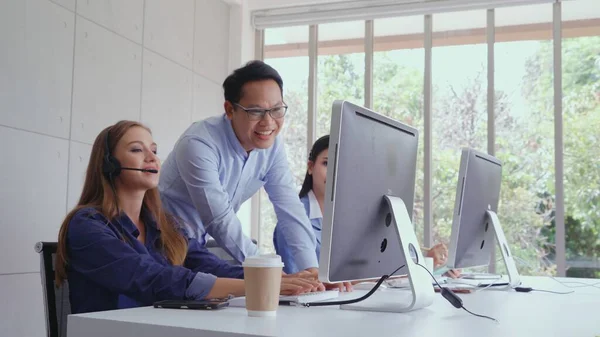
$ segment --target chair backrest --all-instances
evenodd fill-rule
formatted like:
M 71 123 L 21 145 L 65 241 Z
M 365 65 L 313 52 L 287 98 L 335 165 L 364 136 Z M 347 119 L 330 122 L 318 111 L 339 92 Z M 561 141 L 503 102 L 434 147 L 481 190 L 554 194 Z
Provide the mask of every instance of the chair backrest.
M 206 241 L 206 245 L 204 246 L 208 249 L 207 250 L 214 254 L 221 259 L 231 264 L 235 264 L 235 261 L 231 255 L 230 255 L 223 249 L 218 245 L 214 239 L 211 238 Z
M 207 240 L 205 246 L 210 252 L 214 254 L 221 259 L 231 264 L 238 264 L 238 262 L 222 248 L 220 247 L 214 239 L 207 236 Z M 252 240 L 253 244 L 257 244 L 257 240 L 253 239 Z
M 60 287 L 56 287 L 55 278 L 55 262 L 57 246 L 57 242 L 39 242 L 35 244 L 35 251 L 40 254 L 40 272 L 44 298 L 46 323 L 47 337 L 66 337 L 67 325 L 67 317 L 71 312 L 68 283 L 65 281 Z

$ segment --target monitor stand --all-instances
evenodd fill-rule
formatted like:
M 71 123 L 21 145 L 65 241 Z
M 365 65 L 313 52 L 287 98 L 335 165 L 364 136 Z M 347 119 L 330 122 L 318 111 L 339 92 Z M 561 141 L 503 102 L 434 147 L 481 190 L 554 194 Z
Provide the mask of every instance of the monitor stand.
M 499 219 L 494 211 L 489 210 L 485 212 L 487 213 L 488 220 L 491 224 L 495 234 L 496 239 L 498 243 L 502 257 L 506 267 L 509 280 L 509 286 L 512 288 L 518 287 L 521 283 L 519 274 L 515 263 L 511 253 L 503 230 L 500 223 Z
M 384 197 L 390 210 L 393 222 L 395 226 L 399 244 L 406 258 L 406 268 L 410 284 L 410 291 L 398 291 L 398 297 L 392 291 L 380 292 L 376 292 L 369 298 L 363 301 L 352 304 L 341 305 L 341 309 L 352 310 L 387 312 L 406 312 L 423 308 L 432 304 L 435 293 L 432 285 L 432 281 L 431 277 L 426 270 L 416 264 L 411 257 L 411 253 L 416 254 L 418 263 L 425 266 L 425 261 L 422 255 L 414 229 L 406 208 L 405 204 L 401 198 L 387 195 Z M 401 292 L 408 296 L 402 296 Z

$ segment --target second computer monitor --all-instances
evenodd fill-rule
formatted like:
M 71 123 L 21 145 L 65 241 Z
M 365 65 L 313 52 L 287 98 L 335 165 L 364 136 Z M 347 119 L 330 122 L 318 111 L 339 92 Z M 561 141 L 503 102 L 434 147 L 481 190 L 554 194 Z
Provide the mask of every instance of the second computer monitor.
M 497 212 L 500 196 L 500 191 L 502 175 L 502 165 L 501 161 L 490 155 L 465 147 L 462 151 L 456 194 L 455 207 L 453 216 L 452 231 L 447 266 L 453 268 L 467 268 L 489 265 L 492 247 L 495 243 L 494 238 L 495 234 L 488 211 Z
M 375 278 L 391 273 L 397 268 L 407 263 L 405 255 L 401 249 L 397 231 L 384 196 L 400 197 L 403 201 L 409 216 L 406 220 L 410 222 L 412 218 L 418 145 L 418 131 L 414 128 L 364 108 L 345 101 L 336 101 L 333 105 L 325 199 L 325 205 L 320 262 L 320 279 L 331 282 L 348 281 Z M 406 273 L 406 269 L 399 272 Z

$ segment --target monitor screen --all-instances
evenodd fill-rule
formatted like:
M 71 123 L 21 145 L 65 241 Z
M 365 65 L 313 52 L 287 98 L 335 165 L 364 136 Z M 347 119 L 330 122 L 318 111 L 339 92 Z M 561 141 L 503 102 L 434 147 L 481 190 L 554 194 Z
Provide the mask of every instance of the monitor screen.
M 405 257 L 400 248 L 396 230 L 392 224 L 390 211 L 384 198 L 385 195 L 398 197 L 402 199 L 411 218 L 413 209 L 418 143 L 418 131 L 414 128 L 367 109 L 345 101 L 337 101 L 333 104 L 325 198 L 320 261 L 320 278 L 325 281 L 336 282 L 377 278 L 390 273 L 405 263 Z

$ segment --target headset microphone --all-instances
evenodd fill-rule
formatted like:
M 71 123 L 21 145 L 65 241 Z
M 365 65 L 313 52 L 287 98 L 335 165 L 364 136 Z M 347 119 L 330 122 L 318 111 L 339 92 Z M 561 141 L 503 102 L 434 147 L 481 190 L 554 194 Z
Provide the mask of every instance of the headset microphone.
M 159 170 L 153 169 L 149 169 L 129 168 L 121 167 L 120 163 L 111 153 L 109 145 L 110 128 L 107 132 L 105 144 L 105 154 L 103 160 L 102 171 L 105 177 L 111 181 L 121 173 L 121 170 L 131 170 L 152 173 L 157 174 Z
M 145 172 L 152 173 L 158 173 L 158 170 L 154 169 L 145 169 L 131 168 L 121 167 L 121 170 L 132 170 Z

